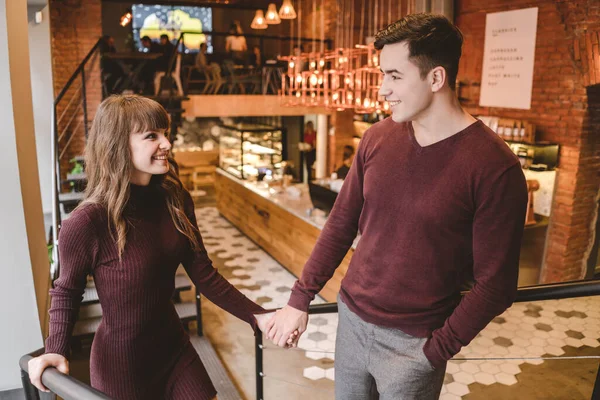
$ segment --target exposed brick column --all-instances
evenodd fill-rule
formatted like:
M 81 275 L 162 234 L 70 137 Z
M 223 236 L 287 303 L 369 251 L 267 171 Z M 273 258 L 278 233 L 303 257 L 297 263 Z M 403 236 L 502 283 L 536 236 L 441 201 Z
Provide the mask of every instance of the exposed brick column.
M 558 143 L 561 147 L 559 169 L 546 245 L 545 257 L 541 282 L 552 282 L 579 279 L 585 276 L 587 259 L 593 239 L 593 223 L 597 209 L 596 196 L 600 187 L 598 145 L 592 136 L 600 130 L 600 121 L 590 118 L 586 86 L 596 82 L 595 73 L 597 67 L 588 60 L 588 49 L 597 50 L 597 38 L 585 36 L 585 29 L 596 32 L 600 31 L 600 10 L 594 0 L 564 1 L 491 0 L 484 3 L 474 0 L 456 0 L 456 22 L 465 36 L 465 44 L 459 72 L 459 80 L 465 82 L 481 82 L 486 13 L 503 11 L 538 6 L 539 10 L 533 84 L 532 105 L 531 110 L 523 110 L 479 107 L 479 86 L 469 86 L 461 95 L 468 98 L 464 105 L 473 115 L 494 115 L 531 121 L 536 124 L 538 139 Z M 588 70 L 594 71 L 594 77 L 589 76 Z

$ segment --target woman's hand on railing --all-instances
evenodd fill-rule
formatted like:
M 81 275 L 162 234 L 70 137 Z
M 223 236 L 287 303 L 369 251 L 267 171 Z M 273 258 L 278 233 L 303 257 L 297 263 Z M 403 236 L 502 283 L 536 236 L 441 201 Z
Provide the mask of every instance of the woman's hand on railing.
M 69 362 L 65 357 L 59 354 L 49 353 L 31 359 L 28 363 L 28 371 L 30 378 L 32 384 L 41 391 L 46 392 L 50 391 L 42 384 L 41 377 L 45 369 L 49 367 L 53 367 L 63 374 L 69 374 Z

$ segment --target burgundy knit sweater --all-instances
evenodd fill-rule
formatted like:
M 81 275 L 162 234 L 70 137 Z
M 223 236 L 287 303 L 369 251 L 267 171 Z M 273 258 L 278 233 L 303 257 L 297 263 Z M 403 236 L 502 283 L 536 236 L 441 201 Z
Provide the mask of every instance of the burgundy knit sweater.
M 132 185 L 130 200 L 124 213 L 129 223 L 126 246 L 120 262 L 115 241 L 111 236 L 106 209 L 97 205 L 89 205 L 75 211 L 64 223 L 60 232 L 59 243 L 61 272 L 51 291 L 50 334 L 46 341 L 46 352 L 69 356 L 69 342 L 88 274 L 93 275 L 103 313 L 102 321 L 96 333 L 92 348 L 90 367 L 92 386 L 116 393 L 123 399 L 151 398 L 154 394 L 148 392 L 159 382 L 163 382 L 189 340 L 171 300 L 174 290 L 174 280 L 177 267 L 181 262 L 198 290 L 218 306 L 250 324 L 256 330 L 256 322 L 253 314 L 265 312 L 262 308 L 248 299 L 224 279 L 213 266 L 202 243 L 200 251 L 193 252 L 187 238 L 176 230 L 169 213 L 161 189 L 151 186 L 143 187 Z M 187 194 L 185 208 L 188 217 L 197 227 L 192 198 Z M 206 382 L 207 398 L 214 396 L 214 388 L 210 381 Z
M 396 328 L 416 337 L 430 337 L 423 350 L 434 367 L 440 367 L 470 341 L 495 317 L 512 304 L 516 293 L 519 256 L 527 202 L 526 182 L 517 158 L 500 138 L 479 121 L 445 140 L 423 147 L 416 141 L 411 123 L 397 124 L 389 118 L 374 125 L 365 133 L 350 171 L 324 228 L 299 280 L 294 287 L 288 305 L 306 311 L 310 302 L 332 275 L 360 230 L 361 237 L 341 286 L 341 296 L 346 305 L 364 320 L 377 325 Z M 460 287 L 469 278 L 476 282 L 470 293 L 460 300 Z

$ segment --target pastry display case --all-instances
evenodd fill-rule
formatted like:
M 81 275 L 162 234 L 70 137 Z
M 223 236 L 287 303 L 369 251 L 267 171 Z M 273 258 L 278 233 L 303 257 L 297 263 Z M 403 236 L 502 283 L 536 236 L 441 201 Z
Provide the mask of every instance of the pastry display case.
M 242 122 L 234 125 L 220 125 L 220 149 L 219 164 L 220 168 L 238 178 L 252 180 L 264 180 L 279 179 L 282 174 L 282 156 L 284 152 L 284 131 L 280 128 L 259 124 Z

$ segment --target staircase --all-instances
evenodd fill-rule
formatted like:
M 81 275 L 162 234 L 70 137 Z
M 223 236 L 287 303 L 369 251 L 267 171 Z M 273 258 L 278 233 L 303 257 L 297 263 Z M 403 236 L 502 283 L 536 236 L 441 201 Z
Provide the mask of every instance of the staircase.
M 59 277 L 60 269 L 57 241 L 61 223 L 83 199 L 87 178 L 85 171 L 84 159 L 81 154 L 69 157 L 69 151 L 74 139 L 83 135 L 87 138 L 90 123 L 87 90 L 92 86 L 102 86 L 99 79 L 94 80 L 88 77 L 100 77 L 100 39 L 86 56 L 54 101 L 53 123 L 52 164 L 54 169 L 52 186 L 53 190 L 52 225 L 49 237 L 49 245 L 52 249 L 52 258 L 50 272 L 52 282 Z M 186 330 L 189 330 L 189 323 L 193 321 L 197 322 L 197 335 L 192 335 L 192 343 L 200 356 L 219 394 L 219 399 L 232 400 L 242 399 L 211 344 L 203 335 L 200 296 L 181 266 L 177 270 L 173 300 L 177 312 Z M 92 339 L 102 319 L 102 311 L 93 279 L 89 276 L 72 337 L 72 345 L 74 349 L 80 348 L 83 342 Z M 173 142 L 183 114 L 182 102 L 186 97 L 170 95 L 152 98 L 163 105 L 171 118 L 171 139 Z M 182 298 L 193 298 L 193 301 L 182 301 Z M 67 168 L 72 172 L 64 172 Z

